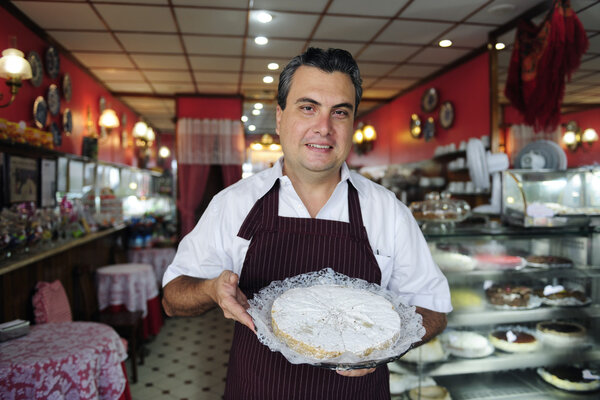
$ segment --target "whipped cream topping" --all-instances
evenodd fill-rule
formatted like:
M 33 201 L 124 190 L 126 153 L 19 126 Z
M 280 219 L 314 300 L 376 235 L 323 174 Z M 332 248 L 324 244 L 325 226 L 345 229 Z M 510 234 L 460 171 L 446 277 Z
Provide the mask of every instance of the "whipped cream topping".
M 401 328 L 400 316 L 390 301 L 381 296 L 365 290 L 335 285 L 318 285 L 309 287 L 289 289 L 273 302 L 271 313 L 273 322 L 280 332 L 305 346 L 327 352 L 343 353 L 348 352 L 359 355 L 365 355 L 376 349 L 391 345 L 398 336 Z

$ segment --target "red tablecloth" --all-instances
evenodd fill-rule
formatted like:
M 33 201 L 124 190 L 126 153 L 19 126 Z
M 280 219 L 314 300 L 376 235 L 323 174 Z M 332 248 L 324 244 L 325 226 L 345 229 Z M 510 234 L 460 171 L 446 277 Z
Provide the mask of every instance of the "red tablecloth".
M 92 322 L 65 322 L 34 325 L 28 335 L 15 339 L 0 343 L 0 398 L 5 399 L 108 399 L 130 399 L 128 383 L 122 363 L 127 356 L 123 343 L 117 333 L 109 326 Z
M 128 251 L 128 261 L 134 263 L 144 263 L 152 265 L 159 286 L 161 286 L 163 276 L 167 268 L 173 260 L 176 253 L 175 248 L 144 248 L 140 249 L 132 249 Z
M 129 264 L 118 264 L 104 267 L 97 269 L 98 300 L 100 310 L 108 312 L 126 309 L 130 311 L 142 311 L 144 320 L 143 338 L 147 338 L 158 334 L 163 323 L 159 297 L 158 286 L 152 265 L 146 264 L 127 263 Z

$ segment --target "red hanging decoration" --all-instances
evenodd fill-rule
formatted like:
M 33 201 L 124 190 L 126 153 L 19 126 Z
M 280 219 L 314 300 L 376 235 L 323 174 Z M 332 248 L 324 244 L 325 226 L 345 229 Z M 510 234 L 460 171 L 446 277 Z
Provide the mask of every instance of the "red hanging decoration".
M 539 26 L 524 20 L 518 24 L 514 47 L 511 57 L 505 90 L 505 94 L 515 108 L 524 116 L 525 122 L 539 130 L 551 131 L 556 128 L 560 119 L 560 110 L 564 94 L 565 82 L 580 65 L 582 55 L 586 52 L 589 44 L 584 28 L 570 5 L 570 0 L 554 0 L 552 10 Z

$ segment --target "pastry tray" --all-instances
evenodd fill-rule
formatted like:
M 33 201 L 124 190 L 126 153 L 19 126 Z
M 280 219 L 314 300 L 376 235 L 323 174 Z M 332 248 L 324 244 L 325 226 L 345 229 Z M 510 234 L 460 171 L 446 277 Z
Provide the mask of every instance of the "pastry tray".
M 371 368 L 390 362 L 400 357 L 410 349 L 412 344 L 419 341 L 425 333 L 421 315 L 416 312 L 416 307 L 403 304 L 402 299 L 390 291 L 378 285 L 356 278 L 352 278 L 334 271 L 330 267 L 322 270 L 299 275 L 280 281 L 275 281 L 255 294 L 253 299 L 249 300 L 250 307 L 247 311 L 253 319 L 259 341 L 273 351 L 280 352 L 291 364 L 307 364 L 328 369 L 345 370 Z M 276 298 L 287 290 L 294 288 L 315 286 L 316 285 L 337 285 L 366 290 L 382 296 L 391 302 L 400 316 L 401 322 L 401 332 L 399 336 L 389 349 L 381 350 L 375 350 L 366 357 L 362 357 L 352 354 L 346 353 L 331 359 L 322 359 L 312 358 L 298 353 L 289 347 L 274 334 L 271 323 L 271 307 Z

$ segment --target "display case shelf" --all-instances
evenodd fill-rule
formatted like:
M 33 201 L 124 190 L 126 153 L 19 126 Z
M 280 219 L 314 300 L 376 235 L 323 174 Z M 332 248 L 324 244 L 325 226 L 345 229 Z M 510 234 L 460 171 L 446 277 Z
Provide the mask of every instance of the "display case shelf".
M 393 371 L 415 374 L 421 371 L 425 374 L 432 377 L 447 376 L 465 374 L 476 374 L 488 372 L 533 368 L 563 364 L 566 359 L 571 363 L 580 363 L 600 360 L 600 347 L 594 344 L 594 347 L 582 347 L 581 349 L 544 347 L 538 351 L 529 353 L 504 353 L 497 351 L 491 356 L 475 359 L 464 359 L 452 357 L 442 363 L 436 363 L 420 365 L 396 361 L 397 367 Z
M 468 311 L 452 312 L 448 317 L 448 326 L 453 328 L 467 326 L 475 326 L 518 323 L 533 322 L 556 319 L 587 319 L 600 317 L 600 305 L 595 304 L 587 307 L 543 307 L 527 310 L 503 310 L 487 309 L 479 311 Z

